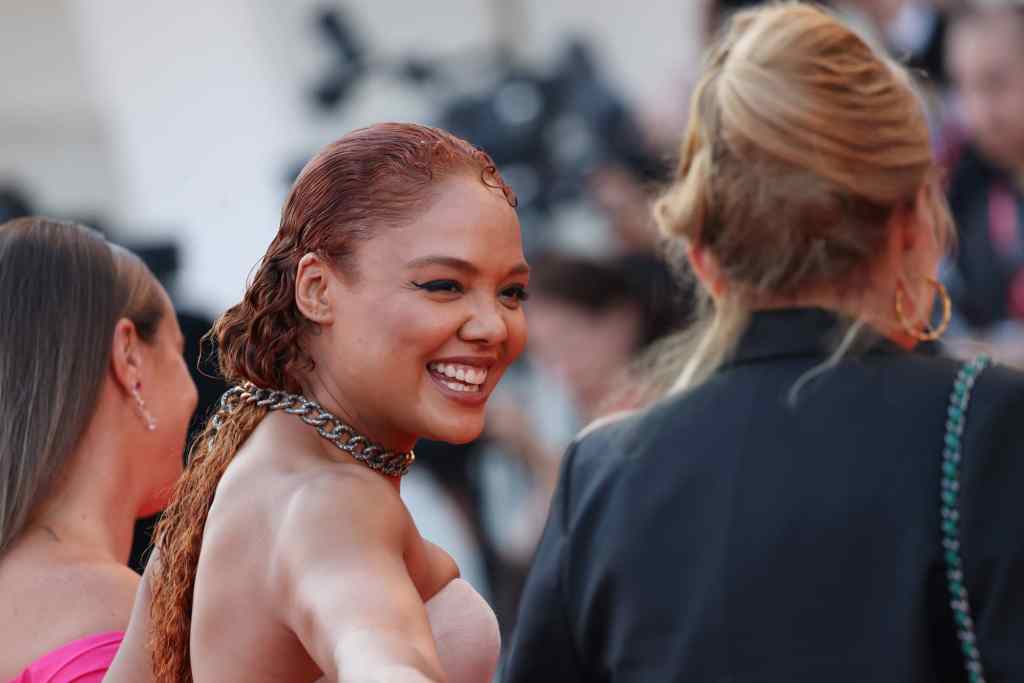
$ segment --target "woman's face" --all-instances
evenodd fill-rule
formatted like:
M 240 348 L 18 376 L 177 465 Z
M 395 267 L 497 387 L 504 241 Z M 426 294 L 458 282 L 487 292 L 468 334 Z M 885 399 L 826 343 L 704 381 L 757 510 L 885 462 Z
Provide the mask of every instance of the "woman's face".
M 479 436 L 484 426 L 485 403 L 506 369 L 522 353 L 527 336 L 523 305 L 528 279 L 517 215 L 502 193 L 483 184 L 477 177 L 467 174 L 446 180 L 438 189 L 432 205 L 405 227 L 384 228 L 372 239 L 357 246 L 354 277 L 331 271 L 327 281 L 330 322 L 321 326 L 321 334 L 308 337 L 310 349 L 317 366 L 314 379 L 328 393 L 344 418 L 371 439 L 391 448 L 407 448 L 420 437 L 462 444 Z
M 183 454 L 189 423 L 197 403 L 197 390 L 183 358 L 184 341 L 169 296 L 160 288 L 165 313 L 151 342 L 141 344 L 141 381 L 140 395 L 155 424 L 155 429 L 147 433 L 146 464 L 152 478 L 152 494 L 140 516 L 147 516 L 165 508 L 170 493 L 170 489 L 182 472 Z
M 947 52 L 951 73 L 955 81 L 965 120 L 974 141 L 989 159 L 1006 168 L 1019 171 L 1024 165 L 1024 71 L 1020 63 L 1024 55 L 1024 21 L 1018 8 L 1006 2 L 1003 9 L 998 8 L 954 21 L 947 40 Z

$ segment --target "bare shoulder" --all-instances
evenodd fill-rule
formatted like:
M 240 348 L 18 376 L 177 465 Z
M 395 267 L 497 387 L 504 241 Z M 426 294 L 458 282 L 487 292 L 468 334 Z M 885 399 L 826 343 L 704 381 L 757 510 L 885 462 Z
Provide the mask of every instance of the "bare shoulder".
M 122 629 L 127 623 L 127 619 L 130 615 L 141 577 L 127 566 L 105 564 L 82 568 L 80 584 L 84 592 L 89 593 L 92 600 L 99 604 L 108 605 Z
M 128 567 L 109 562 L 79 562 L 63 567 L 54 568 L 45 579 L 50 584 L 46 587 L 47 600 L 58 611 L 75 616 L 76 630 L 81 630 L 84 635 L 109 631 L 122 631 L 127 627 L 140 577 Z M 41 592 L 44 586 L 39 586 Z
M 342 572 L 354 580 L 377 562 L 401 561 L 423 600 L 428 599 L 459 574 L 458 565 L 445 550 L 421 537 L 409 512 L 395 487 L 385 477 L 364 468 L 345 467 L 317 473 L 307 478 L 293 492 L 285 507 L 272 562 L 273 575 L 277 579 L 294 579 L 297 571 L 308 575 L 312 566 L 329 567 L 332 574 Z
M 318 471 L 305 476 L 284 502 L 273 551 L 273 556 L 301 562 L 308 552 L 318 555 L 325 553 L 334 554 L 332 548 L 356 549 L 367 546 L 380 546 L 398 549 L 404 546 L 414 528 L 411 519 L 396 490 L 387 480 L 372 471 L 346 467 L 337 467 Z
M 400 594 L 403 581 L 410 581 L 405 557 L 416 531 L 395 487 L 378 474 L 346 467 L 332 467 L 305 475 L 281 504 L 282 513 L 272 538 L 268 564 L 270 593 L 275 596 L 272 608 L 278 619 L 301 638 L 309 639 L 305 646 L 325 651 L 321 658 L 327 657 L 326 640 L 315 646 L 320 638 L 336 639 L 335 630 L 359 621 L 358 613 L 371 614 L 382 594 Z M 332 604 L 345 606 L 346 610 L 326 609 Z
M 0 658 L 0 679 L 4 678 L 9 667 L 18 668 L 46 653 L 81 638 L 103 633 L 124 631 L 128 626 L 139 578 L 132 570 L 111 562 L 80 561 L 33 567 L 30 572 L 5 572 L 5 590 L 0 596 L 0 640 L 7 651 Z

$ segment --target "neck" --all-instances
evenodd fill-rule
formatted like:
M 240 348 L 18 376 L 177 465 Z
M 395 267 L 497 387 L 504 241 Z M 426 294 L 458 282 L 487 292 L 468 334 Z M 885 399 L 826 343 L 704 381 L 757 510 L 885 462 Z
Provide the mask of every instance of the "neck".
M 368 422 L 358 419 L 357 413 L 345 410 L 345 403 L 337 399 L 341 392 L 330 390 L 323 382 L 310 378 L 304 378 L 301 382 L 301 397 L 309 401 L 314 401 L 325 411 L 329 413 L 355 431 L 354 436 L 360 436 L 374 445 L 396 453 L 408 453 L 415 444 L 415 438 L 380 440 L 378 436 L 381 430 L 371 431 L 364 426 Z M 288 429 L 302 429 L 302 438 L 308 440 L 309 444 L 328 459 L 334 461 L 343 460 L 370 471 L 382 477 L 400 493 L 401 476 L 393 476 L 373 468 L 367 462 L 362 462 L 352 454 L 341 450 L 309 425 L 300 423 Z M 289 418 L 298 421 L 298 417 L 292 414 Z
M 127 465 L 132 460 L 125 443 L 119 443 L 118 427 L 95 418 L 60 473 L 51 494 L 37 507 L 27 528 L 42 531 L 50 540 L 95 558 L 126 564 L 130 554 L 135 520 L 146 496 Z M 96 421 L 105 423 L 102 427 Z
M 135 514 L 114 501 L 116 496 L 95 495 L 74 485 L 64 485 L 57 488 L 52 496 L 43 503 L 28 525 L 27 530 L 37 529 L 45 533 L 51 540 L 68 548 L 73 547 L 89 556 L 126 565 L 130 555 L 135 518 Z
M 279 414 L 280 423 L 292 433 L 291 440 L 296 444 L 300 439 L 306 446 L 299 450 L 305 451 L 310 450 L 317 454 L 325 460 L 335 463 L 341 462 L 350 464 L 354 467 L 363 469 L 383 479 L 393 486 L 396 492 L 400 493 L 402 477 L 388 475 L 373 469 L 350 454 L 341 450 L 327 439 L 321 436 L 314 427 L 303 422 L 297 415 Z M 327 406 L 321 405 L 327 411 Z
M 919 342 L 903 330 L 892 314 L 887 315 L 882 312 L 890 309 L 882 305 L 873 305 L 865 299 L 858 301 L 848 301 L 829 292 L 810 292 L 792 297 L 777 297 L 756 302 L 751 308 L 755 310 L 769 310 L 787 308 L 821 308 L 849 318 L 859 319 L 878 333 L 905 349 L 913 349 Z
M 337 386 L 316 377 L 310 377 L 302 382 L 303 395 L 310 400 L 315 401 L 325 410 L 333 414 L 371 442 L 383 448 L 398 453 L 411 451 L 417 440 L 416 435 L 404 434 L 389 428 L 379 420 L 361 410 L 350 401 L 344 400 L 344 393 Z

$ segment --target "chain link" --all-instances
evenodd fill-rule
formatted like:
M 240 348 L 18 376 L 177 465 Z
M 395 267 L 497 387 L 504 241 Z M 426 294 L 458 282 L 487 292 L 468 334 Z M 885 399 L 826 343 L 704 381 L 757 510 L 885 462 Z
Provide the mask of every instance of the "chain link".
M 297 416 L 308 425 L 313 426 L 322 437 L 369 468 L 389 476 L 404 476 L 416 458 L 413 451 L 403 452 L 390 451 L 372 442 L 360 434 L 352 427 L 324 409 L 319 404 L 300 395 L 274 390 L 259 388 L 250 383 L 230 388 L 221 398 L 219 409 L 212 419 L 215 437 L 219 431 L 225 418 L 244 404 L 253 404 L 271 411 L 278 410 Z
M 967 676 L 970 683 L 985 683 L 986 679 L 977 640 L 965 575 L 960 538 L 960 484 L 963 455 L 962 439 L 973 387 L 979 375 L 992 361 L 983 355 L 962 366 L 957 375 L 947 410 L 948 417 L 942 459 L 942 474 L 940 486 L 940 521 L 942 532 L 942 549 L 946 567 L 947 587 L 958 638 L 961 644 Z

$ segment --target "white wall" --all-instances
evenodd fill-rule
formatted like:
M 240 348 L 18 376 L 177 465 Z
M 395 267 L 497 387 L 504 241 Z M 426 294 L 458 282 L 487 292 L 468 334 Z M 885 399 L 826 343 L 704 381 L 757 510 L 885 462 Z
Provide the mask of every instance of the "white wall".
M 312 10 L 323 4 L 314 0 L 184 0 L 174 3 L 143 3 L 132 0 L 37 0 L 0 3 L 0 38 L 16 58 L 0 62 L 7 97 L 0 105 L 0 173 L 29 179 L 45 206 L 103 212 L 138 241 L 173 234 L 184 248 L 181 298 L 215 312 L 238 300 L 246 276 L 273 235 L 286 188 L 285 168 L 348 129 L 378 120 L 428 120 L 430 105 L 407 87 L 377 80 L 365 86 L 344 114 L 318 114 L 305 99 L 310 87 L 326 68 L 331 54 L 312 26 Z M 399 0 L 345 3 L 371 43 L 384 54 L 458 54 L 505 39 L 525 59 L 539 64 L 554 56 L 565 33 L 585 33 L 603 49 L 602 62 L 623 92 L 652 109 L 657 104 L 675 116 L 682 75 L 694 52 L 692 39 L 697 0 L 520 0 L 434 0 L 428 3 Z
M 283 161 L 294 150 L 300 121 L 298 108 L 271 63 L 252 10 L 244 0 L 221 0 L 209 3 L 141 3 L 124 0 L 74 0 L 72 4 L 85 47 L 84 58 L 102 113 L 116 134 L 113 146 L 117 182 L 122 192 L 114 216 L 118 224 L 134 227 L 140 238 L 155 237 L 170 229 L 183 247 L 182 298 L 217 311 L 236 301 L 243 290 L 244 279 L 274 233 L 276 218 L 284 194 Z
M 0 61 L 0 81 L 3 85 L 3 94 L 0 98 L 0 182 L 17 180 L 32 192 L 33 199 L 55 214 L 104 213 L 116 200 L 111 164 L 109 131 L 95 106 L 88 81 L 79 61 L 81 50 L 73 22 L 61 0 L 36 0 L 32 2 L 6 2 L 0 6 L 0 44 L 3 48 L 3 57 Z

